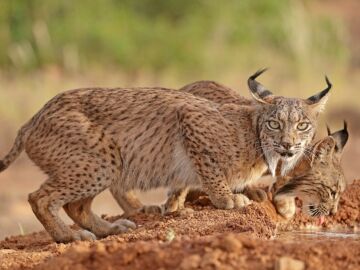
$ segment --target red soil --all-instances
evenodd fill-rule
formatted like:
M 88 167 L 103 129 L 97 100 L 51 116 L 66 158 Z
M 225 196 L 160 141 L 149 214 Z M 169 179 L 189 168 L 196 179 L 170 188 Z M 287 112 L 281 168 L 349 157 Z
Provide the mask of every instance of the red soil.
M 270 202 L 259 204 L 255 203 L 241 210 L 217 210 L 208 204 L 207 198 L 202 198 L 190 205 L 196 210 L 187 214 L 174 214 L 165 216 L 138 214 L 130 218 L 139 225 L 136 230 L 120 235 L 112 236 L 93 242 L 77 242 L 69 244 L 54 244 L 46 232 L 35 233 L 23 236 L 15 236 L 7 238 L 0 242 L 0 269 L 273 269 L 304 269 L 360 269 L 360 243 L 359 238 L 350 239 L 296 240 L 276 238 L 277 226 L 282 219 L 277 216 L 275 210 Z M 327 217 L 324 227 L 339 226 L 355 229 L 359 223 L 360 189 L 360 181 L 356 181 L 347 188 L 341 200 L 339 211 L 334 217 Z M 313 222 L 301 214 L 290 223 L 292 227 L 298 228 Z

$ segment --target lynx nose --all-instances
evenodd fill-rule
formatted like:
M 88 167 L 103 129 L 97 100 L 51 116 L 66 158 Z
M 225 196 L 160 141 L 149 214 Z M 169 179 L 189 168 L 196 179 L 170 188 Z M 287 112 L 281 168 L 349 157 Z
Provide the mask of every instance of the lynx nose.
M 285 150 L 290 150 L 290 149 L 292 145 L 291 143 L 286 142 L 282 142 L 281 145 Z

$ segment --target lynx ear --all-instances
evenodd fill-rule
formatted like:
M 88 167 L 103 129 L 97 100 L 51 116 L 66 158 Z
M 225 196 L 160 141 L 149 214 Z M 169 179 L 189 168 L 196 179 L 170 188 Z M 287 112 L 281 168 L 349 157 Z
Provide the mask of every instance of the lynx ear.
M 306 103 L 310 105 L 316 113 L 319 113 L 323 111 L 324 109 L 329 96 L 329 92 L 332 86 L 332 85 L 327 76 L 325 76 L 325 79 L 327 84 L 327 88 L 326 88 L 320 92 L 306 99 Z
M 256 73 L 249 77 L 248 82 L 248 84 L 251 94 L 256 101 L 263 103 L 271 103 L 271 99 L 273 96 L 272 92 L 271 92 L 264 87 L 263 85 L 256 81 L 256 78 L 267 70 L 266 67 L 265 69 L 259 70 Z
M 343 129 L 330 134 L 330 136 L 334 138 L 336 144 L 335 145 L 335 151 L 337 154 L 341 154 L 343 149 L 347 142 L 349 137 L 349 134 L 347 128 L 347 124 L 345 120 L 344 122 L 344 127 Z
M 332 136 L 328 136 L 316 143 L 313 149 L 312 161 L 312 165 L 315 160 L 326 160 L 328 156 L 330 156 L 334 150 L 336 145 L 335 140 Z

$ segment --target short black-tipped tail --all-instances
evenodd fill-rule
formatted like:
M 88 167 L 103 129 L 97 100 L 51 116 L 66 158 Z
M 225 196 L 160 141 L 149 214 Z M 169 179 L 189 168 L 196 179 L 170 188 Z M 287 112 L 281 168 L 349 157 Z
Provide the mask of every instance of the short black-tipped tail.
M 15 161 L 15 160 L 21 153 L 24 149 L 24 143 L 27 132 L 27 125 L 24 125 L 19 131 L 11 150 L 10 151 L 1 161 L 0 159 L 0 172 L 3 171 L 8 168 L 8 167 L 11 163 Z

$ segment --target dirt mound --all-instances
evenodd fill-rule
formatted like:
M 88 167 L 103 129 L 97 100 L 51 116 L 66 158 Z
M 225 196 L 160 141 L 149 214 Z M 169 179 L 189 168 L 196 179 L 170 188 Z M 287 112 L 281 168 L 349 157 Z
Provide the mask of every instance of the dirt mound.
M 168 242 L 174 239 L 180 239 L 177 241 L 182 241 L 204 237 L 205 236 L 222 234 L 227 232 L 244 233 L 255 237 L 268 238 L 273 237 L 276 232 L 276 224 L 266 212 L 264 207 L 258 204 L 253 204 L 248 207 L 240 210 L 217 210 L 208 205 L 193 205 L 195 211 L 188 211 L 183 214 L 174 214 L 166 216 L 138 214 L 130 218 L 139 226 L 136 230 L 130 232 L 122 235 L 110 236 L 95 243 L 83 242 L 67 244 L 54 244 L 46 232 L 35 233 L 23 236 L 17 236 L 9 237 L 0 242 L 0 269 L 13 269 L 17 268 L 30 269 L 35 266 L 52 257 L 57 256 L 67 250 L 70 249 L 62 258 L 67 258 L 70 253 L 76 256 L 63 260 L 76 263 L 74 260 L 81 259 L 80 253 L 73 250 L 82 250 L 87 249 L 90 253 L 90 249 L 100 247 L 104 244 L 108 244 L 126 248 L 132 247 L 131 242 L 142 243 L 149 241 L 145 246 Z M 130 251 L 123 256 L 132 256 Z M 107 218 L 114 220 L 120 217 Z
M 190 204 L 194 210 L 165 216 L 138 214 L 130 218 L 139 225 L 136 230 L 123 234 L 109 237 L 93 242 L 76 242 L 69 244 L 57 244 L 52 241 L 45 231 L 22 236 L 9 237 L 0 242 L 0 269 L 154 269 L 274 269 L 275 265 L 280 270 L 284 264 L 290 264 L 290 269 L 294 269 L 295 265 L 309 269 L 357 269 L 360 264 L 360 242 L 356 239 L 351 242 L 347 239 L 307 241 L 294 240 L 290 241 L 275 237 L 279 221 L 283 221 L 277 214 L 271 203 L 267 202 L 259 204 L 255 203 L 241 210 L 218 210 L 213 208 L 205 196 Z M 354 228 L 359 223 L 360 189 L 360 181 L 356 181 L 349 185 L 341 200 L 339 212 L 335 216 L 326 218 L 325 226 L 341 225 Z M 305 226 L 313 221 L 300 214 L 290 224 L 295 227 Z M 119 217 L 104 217 L 113 221 Z
M 334 253 L 334 246 L 327 241 L 319 242 L 305 242 L 300 245 L 294 242 L 286 243 L 277 240 L 267 241 L 250 237 L 242 234 L 223 234 L 216 236 L 198 237 L 192 238 L 188 237 L 175 240 L 169 243 L 153 241 L 146 242 L 142 241 L 128 244 L 113 241 L 109 242 L 98 242 L 92 245 L 85 243 L 80 243 L 58 257 L 54 258 L 42 265 L 39 269 L 114 269 L 177 269 L 272 269 L 281 260 L 286 259 L 293 263 L 291 259 L 296 259 L 308 269 L 356 269 L 360 264 L 360 244 L 355 242 L 349 242 L 343 239 L 336 242 L 336 253 Z

